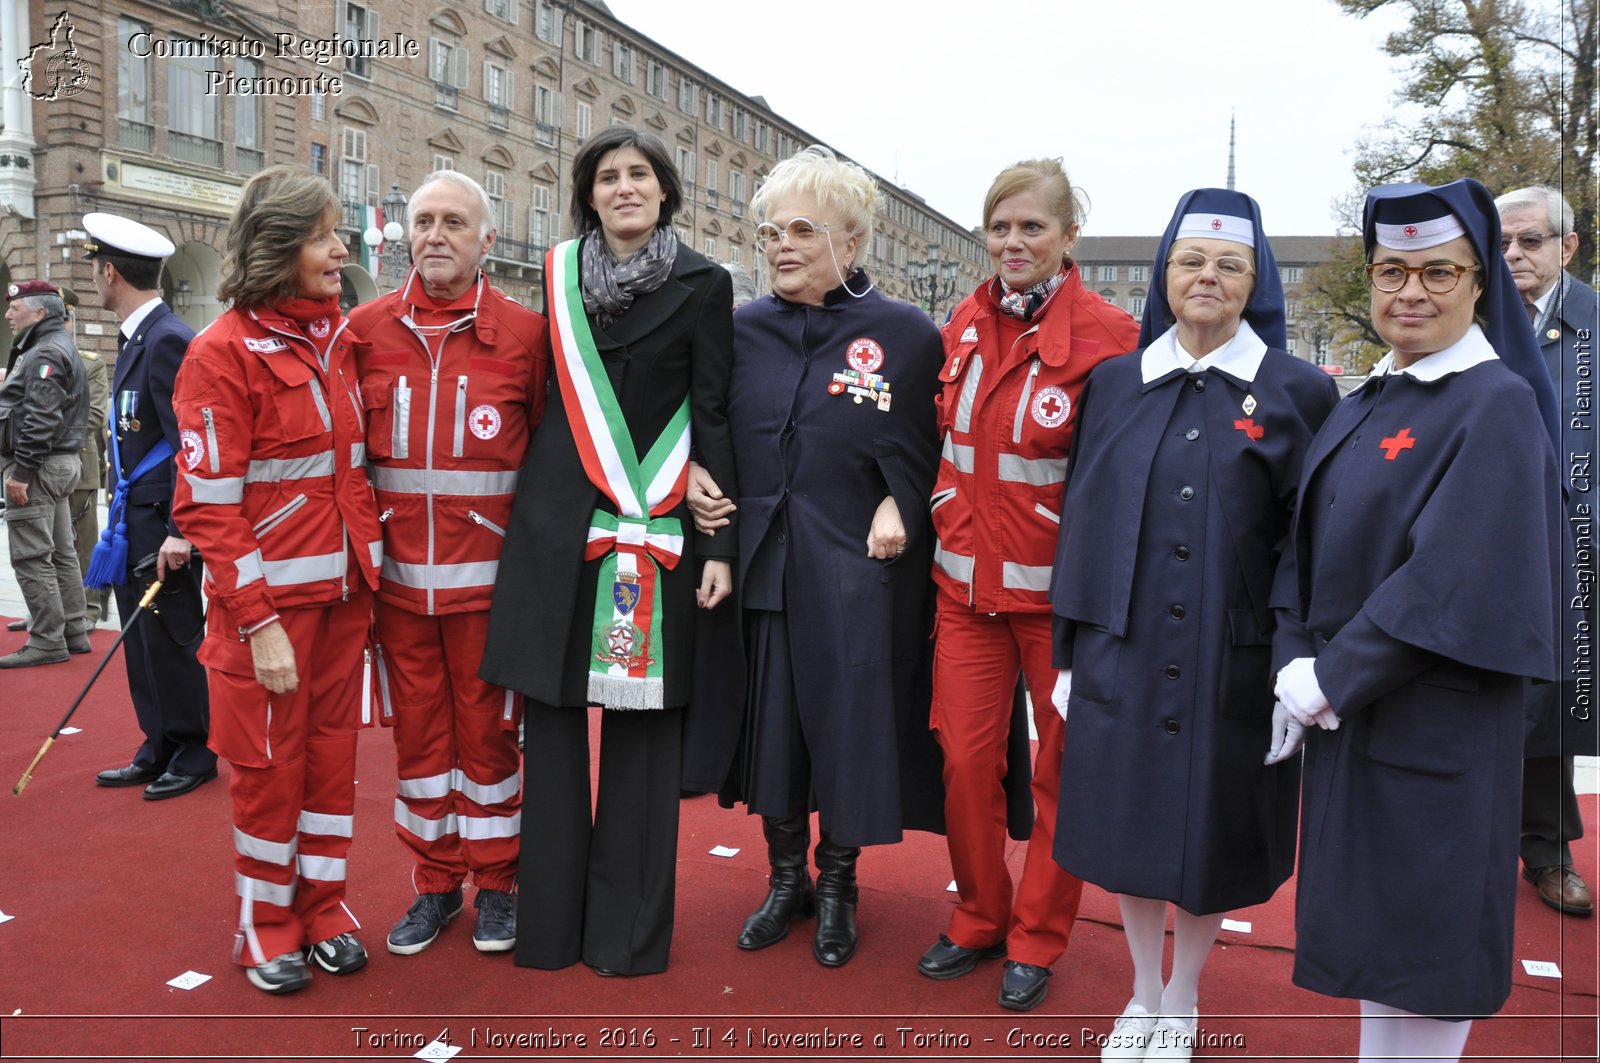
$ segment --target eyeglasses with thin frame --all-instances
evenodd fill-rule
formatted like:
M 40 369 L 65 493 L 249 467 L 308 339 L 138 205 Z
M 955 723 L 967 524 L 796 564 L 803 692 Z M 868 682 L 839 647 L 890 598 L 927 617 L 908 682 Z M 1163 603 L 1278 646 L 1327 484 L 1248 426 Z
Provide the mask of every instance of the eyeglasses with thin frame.
M 1433 294 L 1447 294 L 1457 287 L 1463 273 L 1481 270 L 1479 265 L 1465 266 L 1453 263 L 1432 263 L 1421 266 L 1406 266 L 1396 263 L 1373 263 L 1366 266 L 1365 270 L 1373 287 L 1379 291 L 1387 293 L 1399 292 L 1405 287 L 1411 275 L 1417 275 L 1424 289 Z
M 1556 238 L 1559 234 L 1531 231 L 1520 233 L 1515 235 L 1503 234 L 1500 241 L 1500 249 L 1503 254 L 1509 250 L 1513 240 L 1522 251 L 1529 253 L 1537 253 L 1546 240 Z
M 1166 261 L 1168 266 L 1186 272 L 1200 272 L 1209 263 L 1214 264 L 1217 273 L 1224 277 L 1244 277 L 1253 274 L 1254 270 L 1248 259 L 1233 255 L 1210 256 L 1197 251 L 1183 251 L 1172 254 Z
M 818 224 L 806 218 L 796 217 L 781 228 L 771 223 L 763 223 L 756 228 L 754 237 L 757 248 L 764 250 L 773 250 L 786 236 L 790 245 L 797 249 L 804 249 L 813 244 L 819 234 L 845 230 L 844 226 L 828 224 Z

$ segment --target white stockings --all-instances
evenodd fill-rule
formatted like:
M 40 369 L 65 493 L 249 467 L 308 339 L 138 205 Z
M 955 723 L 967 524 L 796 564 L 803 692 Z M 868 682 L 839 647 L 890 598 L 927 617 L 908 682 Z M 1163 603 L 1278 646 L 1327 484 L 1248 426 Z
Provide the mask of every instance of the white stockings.
M 1413 1060 L 1446 1061 L 1459 1060 L 1472 1025 L 1471 1021 L 1447 1021 L 1418 1015 L 1368 1000 L 1361 1000 L 1360 1063 L 1402 1063 Z

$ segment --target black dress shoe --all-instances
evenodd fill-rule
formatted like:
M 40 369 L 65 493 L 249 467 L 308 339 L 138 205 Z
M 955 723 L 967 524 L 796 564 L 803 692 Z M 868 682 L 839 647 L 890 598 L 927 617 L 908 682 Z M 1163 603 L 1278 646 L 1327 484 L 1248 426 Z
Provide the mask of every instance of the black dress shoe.
M 941 934 L 938 941 L 924 953 L 918 964 L 920 974 L 938 980 L 952 979 L 970 973 L 981 959 L 1003 957 L 1006 951 L 1006 944 L 1004 940 L 986 948 L 968 948 L 954 944 L 946 935 Z
M 159 800 L 174 797 L 191 791 L 203 784 L 216 778 L 218 772 L 214 768 L 202 774 L 196 775 L 179 775 L 166 772 L 144 789 L 144 798 L 148 800 Z
M 143 768 L 133 763 L 124 767 L 104 770 L 97 773 L 96 780 L 98 785 L 108 787 L 127 787 L 147 784 L 159 778 L 162 773 L 153 768 Z
M 1050 968 L 1012 961 L 1006 963 L 997 1002 L 1003 1007 L 1018 1011 L 1029 1011 L 1040 1005 L 1046 997 L 1048 990 L 1048 981 L 1053 972 Z

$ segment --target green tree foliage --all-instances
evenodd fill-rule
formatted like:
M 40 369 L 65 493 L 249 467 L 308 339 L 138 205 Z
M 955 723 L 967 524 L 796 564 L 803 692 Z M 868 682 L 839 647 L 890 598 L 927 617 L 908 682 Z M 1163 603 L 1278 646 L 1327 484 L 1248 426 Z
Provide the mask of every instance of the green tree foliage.
M 1496 194 L 1530 184 L 1560 187 L 1572 205 L 1581 242 L 1570 268 L 1586 280 L 1596 272 L 1597 91 L 1597 0 L 1335 0 L 1343 12 L 1361 18 L 1383 11 L 1401 13 L 1405 23 L 1385 40 L 1385 52 L 1406 64 L 1404 80 L 1396 89 L 1396 118 L 1358 144 L 1354 173 L 1359 190 L 1346 206 L 1346 232 L 1359 232 L 1359 210 L 1367 187 L 1406 179 L 1438 184 L 1462 177 L 1475 177 Z M 1312 307 L 1347 325 L 1342 340 L 1382 346 L 1366 319 L 1368 298 L 1358 248 L 1341 254 L 1309 277 Z

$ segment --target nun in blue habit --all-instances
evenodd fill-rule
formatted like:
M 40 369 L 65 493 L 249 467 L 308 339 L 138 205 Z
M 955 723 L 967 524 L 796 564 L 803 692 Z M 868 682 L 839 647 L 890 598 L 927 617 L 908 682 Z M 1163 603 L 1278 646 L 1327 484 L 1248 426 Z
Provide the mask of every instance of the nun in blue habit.
M 1524 729 L 1523 680 L 1555 677 L 1560 498 L 1554 458 L 1554 393 L 1499 244 L 1500 224 L 1490 194 L 1474 180 L 1439 185 L 1393 184 L 1370 191 L 1363 219 L 1374 327 L 1392 347 L 1362 386 L 1341 403 L 1311 442 L 1286 571 L 1292 573 L 1303 628 L 1280 627 L 1274 646 L 1278 697 L 1306 731 L 1294 982 L 1315 992 L 1361 1000 L 1361 1058 L 1459 1058 L 1473 1018 L 1495 1013 L 1510 994 Z
M 1104 1059 L 1185 1059 L 1192 1052 L 1200 971 L 1226 911 L 1267 901 L 1293 870 L 1298 783 L 1297 746 L 1274 739 L 1271 640 L 1276 623 L 1274 586 L 1307 445 L 1339 397 L 1330 376 L 1286 353 L 1284 295 L 1255 200 L 1234 190 L 1200 189 L 1183 195 L 1159 245 L 1137 351 L 1097 366 L 1082 394 L 1051 590 L 1055 664 L 1066 672 L 1056 694 L 1066 725 L 1055 858 L 1069 871 L 1118 895 L 1134 969 L 1133 997 L 1111 1033 Z M 1162 955 L 1168 903 L 1176 905 L 1172 975 L 1163 986 Z M 1280 756 L 1263 763 L 1276 740 Z

